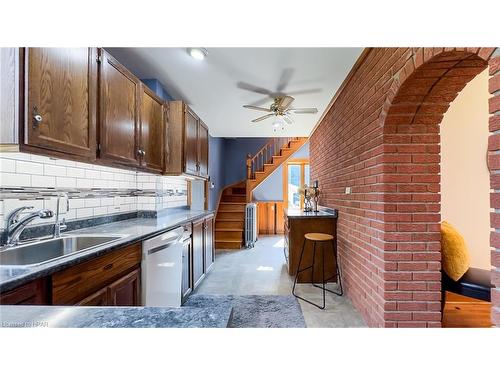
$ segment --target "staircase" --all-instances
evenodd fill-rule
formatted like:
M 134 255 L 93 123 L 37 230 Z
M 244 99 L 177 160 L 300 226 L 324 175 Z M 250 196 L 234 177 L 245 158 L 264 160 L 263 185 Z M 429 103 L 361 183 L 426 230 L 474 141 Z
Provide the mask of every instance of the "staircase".
M 215 222 L 215 241 L 216 249 L 241 249 L 244 244 L 245 204 L 252 201 L 252 193 L 254 189 L 291 156 L 307 142 L 307 137 L 290 137 L 288 138 L 273 138 L 258 152 L 253 156 L 249 155 L 247 159 L 247 179 L 243 181 L 225 188 L 222 193 L 217 212 Z
M 273 138 L 257 153 L 253 157 L 249 156 L 247 159 L 247 177 L 246 186 L 247 202 L 252 202 L 252 191 L 259 185 L 284 162 L 304 145 L 307 141 L 307 137 L 289 137 L 285 138 Z
M 244 226 L 245 216 L 246 194 L 246 182 L 242 181 L 234 185 L 229 186 L 223 190 L 216 215 L 215 226 L 215 245 L 216 249 L 239 249 L 243 247 L 244 243 Z

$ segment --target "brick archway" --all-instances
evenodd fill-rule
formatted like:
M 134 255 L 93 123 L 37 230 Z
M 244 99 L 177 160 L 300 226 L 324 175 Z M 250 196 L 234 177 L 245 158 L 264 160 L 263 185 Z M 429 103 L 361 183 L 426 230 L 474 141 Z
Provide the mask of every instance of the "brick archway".
M 383 233 L 385 269 L 384 275 L 385 287 L 384 326 L 416 326 L 439 327 L 441 318 L 440 231 L 440 143 L 439 126 L 450 104 L 467 83 L 488 66 L 488 60 L 495 49 L 421 49 L 416 51 L 415 58 L 408 61 L 393 82 L 388 94 L 382 115 L 383 125 L 383 157 L 384 173 L 381 179 L 384 183 L 383 196 L 384 207 L 383 220 L 385 225 Z M 490 81 L 498 86 L 498 78 L 495 79 L 496 68 L 492 66 Z M 498 108 L 490 106 L 490 113 L 494 113 Z M 490 146 L 494 143 L 495 135 L 490 141 Z M 495 184 L 492 178 L 492 189 Z M 496 226 L 492 219 L 492 227 Z M 491 122 L 495 123 L 494 115 Z
M 500 209 L 500 48 L 369 48 L 364 51 L 329 108 L 310 138 L 311 180 L 318 180 L 321 191 L 320 204 L 339 209 L 337 229 L 339 255 L 343 271 L 346 294 L 370 326 L 401 327 L 440 327 L 440 273 L 439 214 L 440 209 L 439 181 L 439 124 L 450 103 L 467 82 L 489 65 L 490 92 L 496 94 L 490 101 L 490 140 L 489 144 L 492 188 L 497 190 L 491 197 L 492 207 Z M 492 234 L 492 265 L 498 268 L 494 273 L 493 281 L 497 287 L 493 293 L 494 309 L 493 320 L 500 326 L 500 222 L 500 215 L 493 213 L 492 226 L 499 231 Z

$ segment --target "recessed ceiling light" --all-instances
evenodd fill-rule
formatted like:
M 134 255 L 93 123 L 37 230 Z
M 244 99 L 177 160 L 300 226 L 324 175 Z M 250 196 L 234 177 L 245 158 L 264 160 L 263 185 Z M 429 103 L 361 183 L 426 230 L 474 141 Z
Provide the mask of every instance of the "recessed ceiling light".
M 203 48 L 187 48 L 187 51 L 189 55 L 193 58 L 197 60 L 204 60 L 208 53 L 207 49 Z

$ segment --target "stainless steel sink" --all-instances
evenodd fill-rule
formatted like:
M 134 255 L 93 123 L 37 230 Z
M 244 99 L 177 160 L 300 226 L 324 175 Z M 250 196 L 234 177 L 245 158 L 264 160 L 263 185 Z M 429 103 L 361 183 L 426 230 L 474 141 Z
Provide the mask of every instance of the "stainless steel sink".
M 74 235 L 70 236 L 63 236 L 56 238 L 25 244 L 0 250 L 0 265 L 19 266 L 34 266 L 73 254 L 77 252 L 82 251 L 120 239 L 125 236 L 115 235 L 111 236 L 93 235 Z

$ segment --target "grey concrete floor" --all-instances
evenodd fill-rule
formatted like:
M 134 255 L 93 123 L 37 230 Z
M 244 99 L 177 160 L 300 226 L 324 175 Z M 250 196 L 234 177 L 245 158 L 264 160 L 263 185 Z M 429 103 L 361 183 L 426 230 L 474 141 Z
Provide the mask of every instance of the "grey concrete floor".
M 224 251 L 216 253 L 216 261 L 211 271 L 195 293 L 202 294 L 264 295 L 290 295 L 293 284 L 293 278 L 288 275 L 285 259 L 283 253 L 283 236 L 261 236 L 253 249 L 233 250 Z M 326 309 L 322 310 L 303 301 L 299 300 L 307 326 L 312 327 L 366 327 L 361 315 L 354 308 L 349 300 L 345 297 L 341 297 L 327 292 L 326 299 Z M 322 291 L 309 284 L 299 284 L 295 292 L 319 304 L 322 302 Z M 337 284 L 328 284 L 329 289 L 335 289 Z

